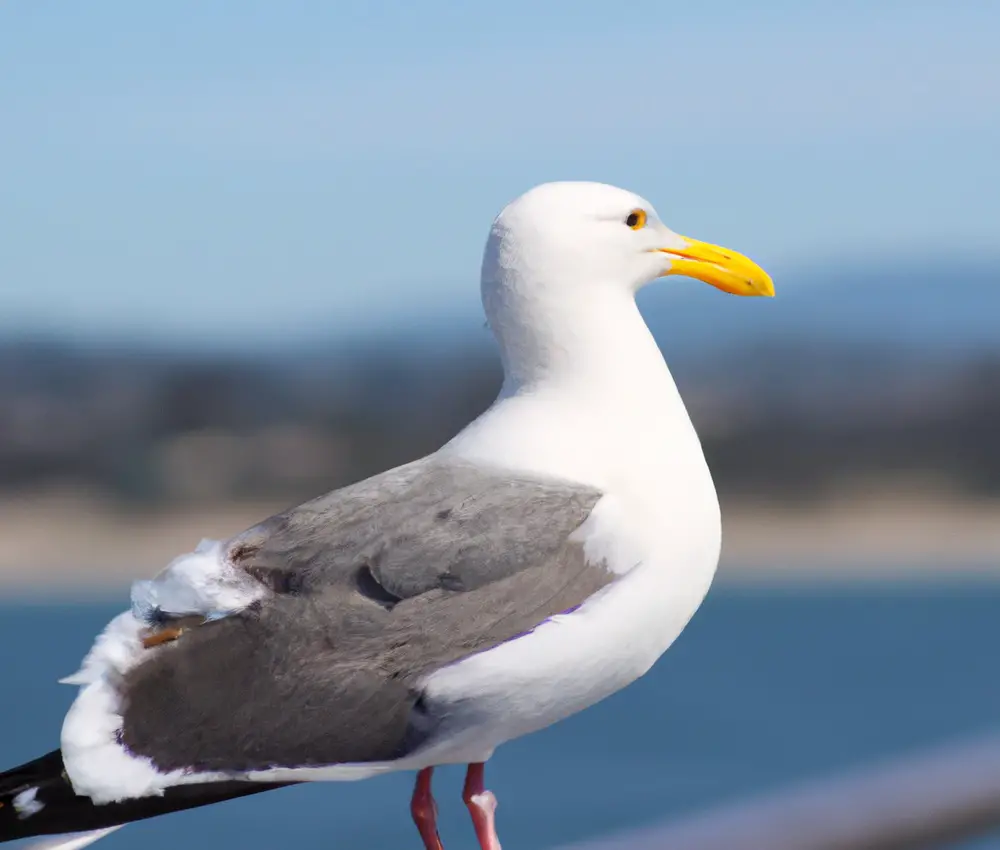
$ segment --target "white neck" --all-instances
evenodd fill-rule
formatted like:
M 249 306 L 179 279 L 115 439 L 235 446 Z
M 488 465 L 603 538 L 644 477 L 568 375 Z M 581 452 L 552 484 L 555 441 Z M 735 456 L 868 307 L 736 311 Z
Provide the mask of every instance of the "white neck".
M 535 301 L 528 304 L 503 304 L 504 309 L 490 309 L 490 324 L 499 342 L 505 375 L 504 395 L 538 392 L 550 387 L 565 391 L 572 387 L 579 391 L 605 392 L 611 388 L 621 391 L 623 379 L 638 386 L 650 378 L 669 376 L 663 359 L 642 318 L 631 293 L 609 286 L 596 288 L 578 301 L 551 306 Z
M 589 288 L 577 302 L 547 309 L 545 304 L 485 298 L 489 320 L 500 345 L 505 372 L 504 388 L 494 405 L 450 443 L 447 449 L 469 457 L 582 481 L 607 489 L 652 490 L 667 476 L 676 482 L 679 476 L 711 485 L 700 445 L 668 368 L 630 293 L 610 286 Z

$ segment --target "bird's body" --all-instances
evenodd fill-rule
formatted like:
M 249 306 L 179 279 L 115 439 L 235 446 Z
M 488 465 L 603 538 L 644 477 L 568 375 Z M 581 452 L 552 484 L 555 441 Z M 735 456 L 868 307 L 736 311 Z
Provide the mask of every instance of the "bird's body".
M 431 678 L 431 688 L 449 687 L 465 697 L 473 693 L 494 714 L 495 736 L 477 736 L 477 742 L 495 745 L 551 724 L 604 698 L 644 674 L 677 637 L 706 595 L 717 565 L 721 542 L 720 514 L 714 486 L 699 443 L 670 374 L 631 298 L 593 317 L 596 325 L 615 324 L 619 346 L 601 348 L 605 356 L 579 373 L 578 380 L 564 381 L 560 375 L 509 387 L 496 404 L 444 449 L 445 454 L 571 481 L 597 489 L 602 495 L 579 533 L 593 562 L 602 562 L 620 578 L 577 611 L 529 637 L 460 663 Z M 480 758 L 456 757 L 448 761 L 484 761 Z
M 135 589 L 133 610 L 113 621 L 74 680 L 82 689 L 64 724 L 58 788 L 39 761 L 0 777 L 0 802 L 27 793 L 43 807 L 6 824 L 0 808 L 0 840 L 38 832 L 101 827 L 179 807 L 207 802 L 287 782 L 358 779 L 390 770 L 419 770 L 412 811 L 426 846 L 438 848 L 429 772 L 440 763 L 470 763 L 465 795 L 483 848 L 498 848 L 493 823 L 494 799 L 482 786 L 482 766 L 498 745 L 567 717 L 622 688 L 646 672 L 682 631 L 709 589 L 721 546 L 719 505 L 700 443 L 665 363 L 634 302 L 636 289 L 673 269 L 746 294 L 770 294 L 770 280 L 745 258 L 677 236 L 662 225 L 643 198 L 600 184 L 546 184 L 510 204 L 494 223 L 483 264 L 483 302 L 500 347 L 506 377 L 498 401 L 437 453 L 279 515 L 222 544 L 206 546 Z

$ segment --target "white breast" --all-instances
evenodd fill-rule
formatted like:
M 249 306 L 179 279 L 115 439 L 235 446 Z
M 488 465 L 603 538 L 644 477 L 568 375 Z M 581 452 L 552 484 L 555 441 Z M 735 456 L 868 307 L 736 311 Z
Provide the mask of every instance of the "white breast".
M 641 397 L 622 387 L 580 392 L 563 386 L 507 396 L 443 450 L 485 462 L 573 479 L 601 488 L 606 493 L 578 533 L 592 562 L 603 561 L 623 576 L 572 613 L 554 617 L 529 634 L 430 675 L 426 682 L 426 698 L 456 719 L 457 731 L 418 756 L 428 764 L 486 759 L 497 744 L 549 725 L 610 695 L 645 673 L 679 635 L 706 595 L 718 562 L 721 543 L 719 504 L 699 442 L 664 365 L 657 381 L 646 380 Z
M 575 611 L 549 619 L 530 634 L 431 674 L 425 682 L 425 696 L 435 711 L 451 717 L 456 729 L 430 750 L 417 754 L 422 764 L 484 760 L 500 743 L 542 728 L 600 701 L 644 674 L 681 633 L 707 593 L 718 559 L 718 543 L 665 543 L 657 549 L 645 548 L 637 539 L 626 536 L 611 544 L 615 555 L 625 559 L 613 563 L 615 569 L 633 568 Z M 616 496 L 606 496 L 595 508 L 593 525 L 585 529 L 587 544 L 602 549 L 608 546 L 609 526 L 615 526 L 614 535 L 622 530 L 619 522 L 625 506 Z

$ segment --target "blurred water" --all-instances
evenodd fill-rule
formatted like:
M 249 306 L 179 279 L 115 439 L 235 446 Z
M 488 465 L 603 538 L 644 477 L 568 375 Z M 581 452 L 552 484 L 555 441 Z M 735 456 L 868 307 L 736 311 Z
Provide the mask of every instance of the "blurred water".
M 923 746 L 994 728 L 1000 718 L 1000 685 L 993 648 L 1000 644 L 1000 586 L 957 587 L 716 590 L 678 643 L 646 678 L 604 703 L 547 731 L 501 748 L 489 766 L 488 780 L 500 799 L 499 825 L 506 847 L 535 850 L 640 825 L 717 802 Z M 236 844 L 247 850 L 278 847 L 355 848 L 419 846 L 407 815 L 411 777 L 402 774 L 354 784 L 299 787 L 134 825 L 101 843 L 100 847 L 169 850 Z M 92 635 L 119 606 L 106 604 L 46 605 L 0 604 L 0 762 L 12 766 L 56 745 L 61 716 L 74 692 L 54 681 L 75 668 Z M 441 770 L 436 787 L 446 846 L 472 847 L 473 839 L 460 798 L 460 772 Z M 965 847 L 1000 848 L 1000 842 L 981 841 Z

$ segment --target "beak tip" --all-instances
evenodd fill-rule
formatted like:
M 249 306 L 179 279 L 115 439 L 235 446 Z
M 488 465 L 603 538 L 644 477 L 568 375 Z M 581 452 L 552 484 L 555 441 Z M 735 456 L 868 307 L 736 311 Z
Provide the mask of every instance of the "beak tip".
M 770 298 L 775 297 L 775 290 L 772 279 L 769 276 L 758 282 L 756 288 L 759 295 Z

